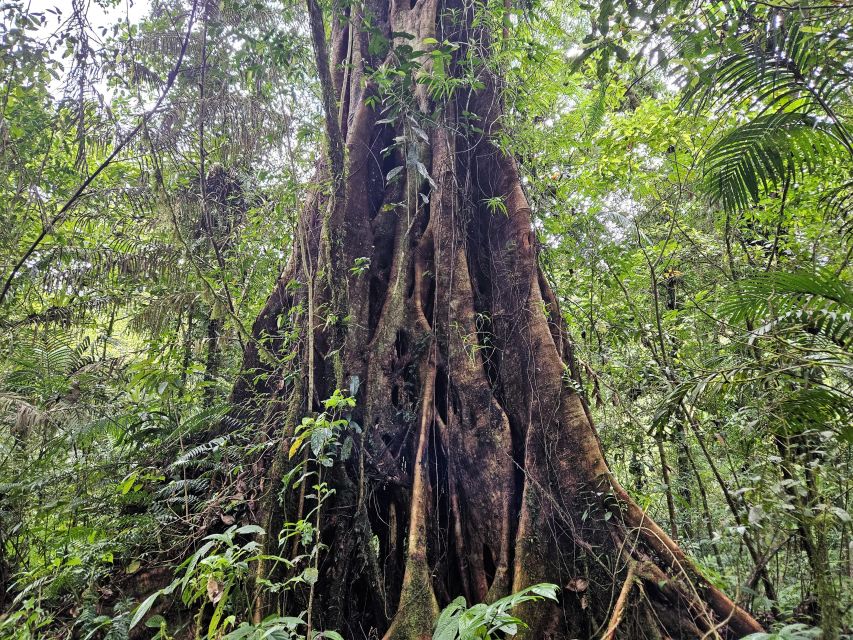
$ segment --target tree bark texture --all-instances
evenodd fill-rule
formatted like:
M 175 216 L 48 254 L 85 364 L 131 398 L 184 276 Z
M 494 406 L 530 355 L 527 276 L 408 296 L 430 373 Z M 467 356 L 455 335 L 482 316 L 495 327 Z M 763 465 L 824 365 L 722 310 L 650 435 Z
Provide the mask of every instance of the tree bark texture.
M 254 464 L 257 490 L 253 511 L 274 554 L 281 524 L 303 516 L 305 495 L 281 490 L 295 423 L 320 408 L 321 399 L 358 378 L 356 420 L 364 427 L 351 458 L 325 473 L 336 494 L 323 505 L 321 554 L 313 611 L 316 628 L 338 629 L 348 638 L 384 637 L 389 640 L 429 639 L 439 608 L 461 594 L 471 603 L 493 600 L 540 581 L 560 585 L 560 604 L 532 603 L 516 612 L 530 624 L 527 638 L 590 638 L 604 635 L 619 599 L 619 615 L 609 637 L 640 638 L 739 637 L 760 629 L 753 619 L 703 578 L 672 540 L 634 503 L 610 473 L 587 408 L 571 383 L 571 349 L 555 297 L 538 265 L 536 238 L 516 163 L 494 143 L 502 127 L 501 81 L 487 63 L 494 43 L 485 27 L 475 26 L 473 5 L 447 0 L 370 0 L 338 7 L 331 30 L 327 92 L 334 92 L 335 106 L 323 99 L 329 136 L 340 134 L 345 160 L 339 177 L 325 160 L 318 164 L 316 189 L 301 214 L 293 256 L 254 325 L 232 401 L 278 445 Z M 445 39 L 459 44 L 447 74 L 462 74 L 463 61 L 476 51 L 475 84 L 457 89 L 450 98 L 435 99 L 426 83 L 411 82 L 409 106 L 390 119 L 382 113 L 387 102 L 370 71 L 398 64 L 397 46 L 428 52 Z M 304 607 L 307 599 L 259 598 L 259 613 Z M 381 33 L 392 46 L 377 54 L 369 42 Z M 432 56 L 421 55 L 419 75 L 430 73 Z M 277 568 L 261 564 L 260 577 L 271 577 Z M 622 589 L 630 566 L 634 588 Z M 337 156 L 337 142 L 330 139 L 331 157 Z

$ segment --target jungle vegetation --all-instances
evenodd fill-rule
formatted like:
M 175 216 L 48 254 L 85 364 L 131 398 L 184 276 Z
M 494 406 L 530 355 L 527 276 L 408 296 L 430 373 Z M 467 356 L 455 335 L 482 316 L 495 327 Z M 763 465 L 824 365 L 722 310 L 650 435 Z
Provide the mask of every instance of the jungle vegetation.
M 853 4 L 830 0 L 3 0 L 0 11 L 0 638 L 278 640 L 821 638 L 853 638 L 851 480 L 853 434 Z

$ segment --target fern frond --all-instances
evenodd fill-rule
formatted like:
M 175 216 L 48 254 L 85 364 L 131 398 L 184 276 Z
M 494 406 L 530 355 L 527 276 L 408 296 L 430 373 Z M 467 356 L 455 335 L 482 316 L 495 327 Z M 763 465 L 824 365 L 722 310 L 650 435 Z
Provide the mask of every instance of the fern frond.
M 227 403 L 206 408 L 192 414 L 181 421 L 180 425 L 172 429 L 167 440 L 164 444 L 167 446 L 174 446 L 179 444 L 182 440 L 186 443 L 186 438 L 203 433 L 214 425 L 225 419 L 230 406 Z M 211 444 L 206 443 L 203 447 Z
M 600 128 L 604 119 L 606 108 L 607 82 L 601 80 L 599 84 L 597 95 L 589 107 L 589 116 L 584 136 L 590 140 Z
M 213 451 L 218 449 L 226 443 L 229 438 L 222 436 L 192 448 L 185 452 L 172 463 L 172 468 L 179 468 L 185 466 Z

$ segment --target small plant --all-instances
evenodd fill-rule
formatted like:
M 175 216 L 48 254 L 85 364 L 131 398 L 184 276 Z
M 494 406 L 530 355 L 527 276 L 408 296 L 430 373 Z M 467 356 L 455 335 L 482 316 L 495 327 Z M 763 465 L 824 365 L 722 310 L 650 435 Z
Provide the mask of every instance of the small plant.
M 350 269 L 351 273 L 358 276 L 362 275 L 369 270 L 371 261 L 369 257 L 358 257 L 353 261 L 353 265 Z
M 799 640 L 816 639 L 821 637 L 823 633 L 821 629 L 817 627 L 811 627 L 801 623 L 782 626 L 777 631 L 769 633 L 757 633 L 746 636 L 743 640 Z
M 346 416 L 340 417 L 341 413 L 355 407 L 355 399 L 350 396 L 345 396 L 341 391 L 336 389 L 331 397 L 323 402 L 325 411 L 314 417 L 305 417 L 296 429 L 296 435 L 288 453 L 291 459 L 299 452 L 303 450 L 303 445 L 308 443 L 312 453 L 319 464 L 325 467 L 329 467 L 333 465 L 335 458 L 339 455 L 341 460 L 346 460 L 351 452 L 352 442 L 349 437 L 341 441 L 341 435 L 345 428 L 351 427 L 359 434 L 361 429 Z
M 284 583 L 275 583 L 259 578 L 259 584 L 273 593 L 291 588 L 299 584 L 307 584 L 312 591 L 319 575 L 317 558 L 322 547 L 319 538 L 321 504 L 334 493 L 322 479 L 322 469 L 332 466 L 336 460 L 346 460 L 352 452 L 353 440 L 345 433 L 348 429 L 360 434 L 360 427 L 348 417 L 354 405 L 359 382 L 355 376 L 350 382 L 349 395 L 337 389 L 323 404 L 324 411 L 315 417 L 305 417 L 295 431 L 295 437 L 289 452 L 291 458 L 303 453 L 303 460 L 289 474 L 289 479 L 297 477 L 300 483 L 312 482 L 314 506 L 299 521 L 283 524 L 278 542 L 282 546 L 293 537 L 300 539 L 308 554 L 288 558 L 264 553 L 258 538 L 267 533 L 257 525 L 232 525 L 225 532 L 208 535 L 199 549 L 179 566 L 177 577 L 166 587 L 152 594 L 137 607 L 130 618 L 129 630 L 143 620 L 159 597 L 179 592 L 184 605 L 196 611 L 196 621 L 207 620 L 206 637 L 233 640 L 271 638 L 282 640 L 295 640 L 307 637 L 343 640 L 335 631 L 312 632 L 310 618 L 271 616 L 258 623 L 239 621 L 237 615 L 228 615 L 229 610 L 240 610 L 233 598 L 246 603 L 252 598 L 245 591 L 252 565 L 260 561 L 280 562 L 291 570 L 301 564 L 304 568 Z M 165 619 L 154 615 L 146 624 L 153 628 L 159 628 L 158 638 L 167 638 Z M 206 611 L 210 605 L 213 611 L 208 618 Z
M 27 598 L 19 608 L 4 617 L 0 617 L 0 637 L 12 640 L 28 640 L 39 637 L 53 622 L 53 618 L 40 607 L 36 598 Z
M 503 197 L 499 195 L 497 196 L 487 198 L 482 201 L 492 215 L 499 214 L 506 216 L 508 215 L 508 209 Z
M 256 624 L 244 622 L 231 632 L 223 636 L 222 640 L 303 640 L 305 636 L 301 629 L 306 623 L 301 617 L 285 617 L 273 615 Z M 341 635 L 333 631 L 325 631 L 314 637 L 318 640 L 344 640 Z
M 208 624 L 207 637 L 213 638 L 234 622 L 234 617 L 223 617 L 232 590 L 244 581 L 249 572 L 250 564 L 261 559 L 259 542 L 252 540 L 240 545 L 237 538 L 264 534 L 264 530 L 256 525 L 232 526 L 224 532 L 207 536 L 203 545 L 178 568 L 183 570 L 168 586 L 152 594 L 135 609 L 129 624 L 129 629 L 134 628 L 145 616 L 159 597 L 180 590 L 182 602 L 188 606 L 199 606 L 198 619 L 201 619 L 208 602 L 215 607 Z M 287 562 L 284 558 L 274 558 L 278 561 Z
M 510 612 L 517 606 L 524 602 L 548 599 L 556 601 L 557 585 L 546 583 L 540 583 L 489 604 L 481 603 L 467 607 L 464 597 L 459 597 L 449 604 L 440 614 L 433 636 L 433 640 L 490 640 L 500 637 L 516 635 L 520 629 L 528 627 L 525 623 Z

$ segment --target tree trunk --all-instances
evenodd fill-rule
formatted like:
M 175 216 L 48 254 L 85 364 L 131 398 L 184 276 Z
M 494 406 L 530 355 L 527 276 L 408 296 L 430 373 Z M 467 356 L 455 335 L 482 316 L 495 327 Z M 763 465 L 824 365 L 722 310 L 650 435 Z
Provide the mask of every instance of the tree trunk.
M 363 7 L 351 3 L 331 27 L 330 72 L 324 90 L 333 93 L 337 106 L 324 99 L 327 133 L 343 141 L 343 169 L 336 176 L 336 142 L 330 139 L 330 158 L 318 166 L 316 190 L 302 213 L 293 256 L 254 326 L 232 400 L 279 443 L 276 451 L 255 464 L 261 497 L 255 512 L 274 554 L 281 524 L 304 515 L 304 496 L 279 493 L 296 422 L 319 408 L 319 400 L 357 380 L 355 419 L 365 428 L 354 455 L 325 474 L 336 493 L 323 507 L 320 573 L 313 600 L 315 628 L 339 629 L 347 638 L 368 637 L 372 629 L 390 639 L 430 638 L 438 609 L 460 594 L 470 602 L 496 599 L 536 582 L 555 582 L 562 588 L 559 605 L 534 603 L 517 612 L 530 624 L 529 638 L 596 637 L 605 632 L 618 594 L 622 603 L 612 637 L 740 637 L 761 627 L 700 575 L 672 540 L 640 510 L 609 472 L 588 410 L 570 382 L 571 350 L 556 301 L 538 265 L 536 239 L 515 161 L 494 144 L 502 121 L 501 82 L 482 61 L 475 65 L 476 86 L 461 84 L 448 99 L 435 99 L 426 83 L 399 76 L 408 99 L 394 103 L 367 69 L 398 68 L 403 44 L 427 52 L 446 40 L 460 44 L 446 73 L 461 80 L 466 56 L 483 56 L 495 46 L 487 30 L 474 24 L 471 5 L 439 0 L 368 0 Z M 292 602 L 259 597 L 259 611 L 304 608 L 307 599 Z M 367 41 L 380 33 L 393 45 L 380 53 Z M 414 75 L 431 73 L 433 57 L 426 53 Z M 630 565 L 637 588 L 621 589 Z M 323 54 L 322 30 L 314 30 L 315 50 Z M 270 577 L 277 568 L 261 563 L 259 577 Z M 372 34 L 353 27 L 373 22 Z
M 203 395 L 203 403 L 205 407 L 210 407 L 216 396 L 216 391 L 215 387 L 219 372 L 221 353 L 219 342 L 223 324 L 222 319 L 214 317 L 215 309 L 211 308 L 206 323 L 206 355 L 203 379 L 204 388 Z

